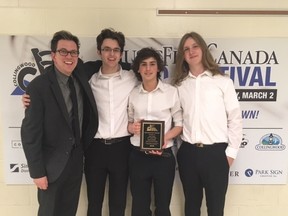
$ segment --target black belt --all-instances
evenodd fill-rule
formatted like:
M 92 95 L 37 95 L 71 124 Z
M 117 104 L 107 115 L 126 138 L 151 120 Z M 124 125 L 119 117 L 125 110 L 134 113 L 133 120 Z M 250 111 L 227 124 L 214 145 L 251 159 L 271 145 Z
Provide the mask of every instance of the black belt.
M 126 140 L 130 138 L 130 136 L 126 136 L 124 137 L 114 138 L 106 139 L 96 138 L 94 139 L 98 142 L 100 142 L 106 145 L 110 145 L 112 144 L 121 142 Z
M 216 143 L 210 144 L 196 143 L 192 144 L 192 146 L 199 148 L 211 147 L 220 146 L 225 146 L 226 144 L 226 146 L 229 144 L 222 142 L 224 143 Z

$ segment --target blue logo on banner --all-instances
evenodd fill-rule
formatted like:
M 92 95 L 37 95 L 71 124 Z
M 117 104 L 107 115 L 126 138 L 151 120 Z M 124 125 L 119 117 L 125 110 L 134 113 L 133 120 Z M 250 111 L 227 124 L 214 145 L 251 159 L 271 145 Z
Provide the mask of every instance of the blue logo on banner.
M 29 81 L 25 80 L 25 76 L 30 74 L 31 75 L 35 76 L 37 72 L 37 66 L 40 73 L 40 74 L 44 73 L 44 70 L 46 65 L 50 65 L 52 63 L 51 59 L 50 61 L 44 61 L 43 62 L 42 57 L 46 55 L 50 55 L 51 51 L 39 51 L 39 49 L 35 48 L 34 47 L 31 51 L 35 60 L 36 64 L 32 62 L 25 62 L 17 66 L 13 74 L 13 82 L 16 87 L 12 93 L 10 94 L 13 95 L 20 95 L 24 94 L 29 83 Z
M 245 176 L 248 177 L 252 177 L 254 173 L 252 169 L 246 169 L 245 172 Z
M 282 143 L 282 139 L 279 135 L 271 133 L 263 136 L 260 140 L 259 145 L 258 143 L 255 147 L 256 150 L 261 151 L 282 151 L 287 147 Z

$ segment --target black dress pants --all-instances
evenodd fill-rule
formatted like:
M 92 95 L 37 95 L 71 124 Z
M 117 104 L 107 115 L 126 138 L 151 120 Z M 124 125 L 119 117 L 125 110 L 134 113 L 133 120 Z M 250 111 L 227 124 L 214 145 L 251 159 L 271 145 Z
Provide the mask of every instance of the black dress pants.
M 83 177 L 83 152 L 82 147 L 77 147 L 72 150 L 67 164 L 59 178 L 54 182 L 48 184 L 48 190 L 42 190 L 38 189 L 38 201 L 39 203 L 38 216 L 74 216 L 76 215 L 79 199 L 82 179 Z
M 228 183 L 229 166 L 225 152 L 227 145 L 226 143 L 218 143 L 210 146 L 198 147 L 195 145 L 185 142 L 183 142 L 177 153 L 177 158 L 179 169 L 179 173 L 183 188 L 185 199 L 185 216 L 200 216 L 201 212 L 200 212 L 203 196 L 203 189 L 205 192 L 208 216 L 223 216 L 224 212 L 225 199 Z
M 148 155 L 138 150 L 133 149 L 131 153 L 129 162 L 130 174 L 130 183 L 132 198 L 132 212 L 131 216 L 149 216 L 153 215 L 158 216 L 171 216 L 170 209 L 170 205 L 175 174 L 175 167 L 176 163 L 175 158 L 172 152 L 171 148 L 165 150 L 166 157 L 162 156 Z M 152 184 L 154 188 L 155 208 L 155 214 L 152 214 L 151 208 L 151 194 Z M 152 208 L 154 209 L 154 205 Z
M 87 186 L 88 204 L 88 216 L 102 216 L 102 206 L 104 198 L 107 176 L 109 179 L 109 216 L 124 216 L 125 214 L 127 190 L 128 178 L 128 159 L 131 149 L 130 138 L 128 137 L 119 142 L 111 144 L 105 144 L 97 139 L 94 139 L 85 153 L 85 163 L 84 167 Z

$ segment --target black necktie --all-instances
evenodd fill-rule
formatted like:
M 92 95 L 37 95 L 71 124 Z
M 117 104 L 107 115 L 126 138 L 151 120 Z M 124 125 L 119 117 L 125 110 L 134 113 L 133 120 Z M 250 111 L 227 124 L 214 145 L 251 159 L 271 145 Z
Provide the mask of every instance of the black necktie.
M 78 110 L 78 106 L 76 92 L 73 79 L 71 75 L 68 80 L 70 91 L 70 95 L 72 103 L 72 128 L 74 133 L 75 139 L 75 147 L 80 144 L 80 128 L 79 121 Z

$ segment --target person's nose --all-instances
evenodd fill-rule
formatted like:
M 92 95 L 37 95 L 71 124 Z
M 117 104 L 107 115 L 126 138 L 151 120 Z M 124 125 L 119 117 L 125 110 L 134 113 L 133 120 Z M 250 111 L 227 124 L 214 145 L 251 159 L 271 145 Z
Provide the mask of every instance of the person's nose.
M 189 53 L 192 54 L 193 54 L 194 51 L 193 48 L 190 47 L 189 49 Z

